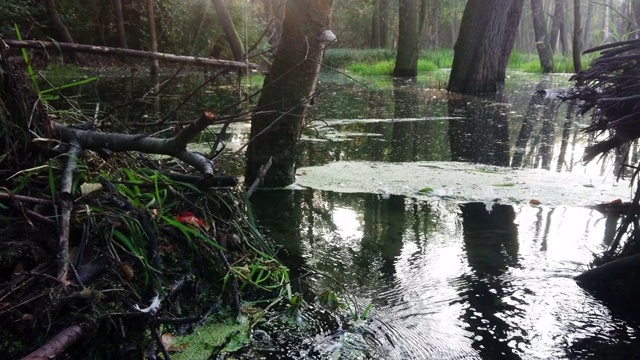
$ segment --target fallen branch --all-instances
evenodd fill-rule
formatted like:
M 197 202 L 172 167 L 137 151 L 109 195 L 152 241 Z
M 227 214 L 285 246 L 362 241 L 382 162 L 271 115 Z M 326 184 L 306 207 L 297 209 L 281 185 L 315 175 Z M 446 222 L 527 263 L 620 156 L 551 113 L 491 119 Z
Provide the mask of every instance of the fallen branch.
M 59 51 L 60 50 L 95 54 L 102 55 L 114 55 L 126 57 L 155 59 L 168 62 L 181 63 L 186 63 L 194 65 L 203 66 L 222 67 L 244 69 L 250 68 L 255 69 L 259 67 L 257 64 L 208 58 L 190 56 L 186 56 L 164 53 L 142 51 L 138 50 L 89 45 L 71 43 L 55 42 L 57 43 L 32 40 L 20 40 L 4 39 L 4 42 L 11 48 L 28 48 Z
M 107 150 L 115 152 L 133 151 L 174 156 L 195 168 L 202 173 L 205 178 L 213 177 L 213 165 L 209 159 L 203 155 L 198 153 L 187 151 L 185 146 L 216 119 L 215 114 L 209 111 L 205 111 L 200 118 L 190 124 L 174 137 L 166 139 L 148 136 L 117 133 L 105 133 L 88 130 L 77 129 L 54 122 L 51 123 L 52 133 L 56 138 L 66 142 L 77 141 L 82 149 L 98 151 Z
M 82 328 L 78 325 L 72 325 L 61 331 L 35 351 L 22 358 L 22 360 L 47 360 L 55 358 L 63 353 L 68 347 L 72 345 L 82 336 L 83 332 Z
M 262 166 L 261 167 L 258 172 L 258 175 L 250 187 L 247 191 L 245 195 L 247 199 L 255 192 L 257 188 L 264 180 L 264 178 L 272 164 L 272 157 L 270 157 L 268 161 Z
M 83 154 L 84 150 L 77 141 L 73 140 L 70 143 L 70 148 L 67 154 L 68 158 L 61 178 L 60 193 L 58 197 L 58 205 L 61 213 L 58 222 L 58 255 L 57 259 L 58 265 L 58 280 L 65 284 L 69 283 L 67 279 L 69 267 L 69 245 L 70 223 L 72 209 L 74 200 L 72 195 L 73 175 L 77 165 L 77 161 Z

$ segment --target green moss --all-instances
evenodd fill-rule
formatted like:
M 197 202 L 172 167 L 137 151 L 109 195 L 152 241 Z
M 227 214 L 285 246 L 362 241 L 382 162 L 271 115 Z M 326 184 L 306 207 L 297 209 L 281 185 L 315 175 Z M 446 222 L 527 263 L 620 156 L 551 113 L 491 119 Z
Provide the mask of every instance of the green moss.
M 250 330 L 251 322 L 246 317 L 239 321 L 230 320 L 219 322 L 213 320 L 206 323 L 191 334 L 178 337 L 174 347 L 179 348 L 184 347 L 184 350 L 171 357 L 177 360 L 207 359 L 215 352 L 234 352 L 249 344 L 250 340 Z

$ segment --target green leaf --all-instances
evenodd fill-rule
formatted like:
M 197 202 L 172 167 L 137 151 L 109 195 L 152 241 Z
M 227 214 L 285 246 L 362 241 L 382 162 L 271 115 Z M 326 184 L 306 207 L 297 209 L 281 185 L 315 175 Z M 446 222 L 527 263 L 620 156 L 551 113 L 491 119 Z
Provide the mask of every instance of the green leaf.
M 429 187 L 425 187 L 425 188 L 419 190 L 418 192 L 423 193 L 428 193 L 433 191 L 433 189 Z

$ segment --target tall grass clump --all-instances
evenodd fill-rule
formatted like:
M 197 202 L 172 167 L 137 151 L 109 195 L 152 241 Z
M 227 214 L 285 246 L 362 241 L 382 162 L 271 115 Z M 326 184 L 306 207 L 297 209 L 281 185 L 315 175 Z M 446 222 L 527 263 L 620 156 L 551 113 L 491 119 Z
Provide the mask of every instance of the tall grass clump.
M 560 54 L 554 54 L 554 62 L 553 73 L 574 73 L 574 69 L 573 62 L 572 58 L 568 56 L 564 56 Z M 534 53 L 532 57 L 529 61 L 522 63 L 519 67 L 515 67 L 523 72 L 534 73 L 542 73 L 542 70 L 539 59 Z M 585 57 L 583 56 L 581 59 L 582 68 L 587 68 L 592 58 L 591 56 Z
M 323 63 L 324 65 L 335 68 L 346 68 L 348 64 L 361 63 L 370 63 L 368 64 L 394 59 L 395 55 L 394 51 L 390 49 L 327 49 L 324 54 Z
M 421 54 L 420 59 L 425 61 L 430 62 L 436 66 L 436 69 L 445 68 L 451 68 L 453 60 L 453 49 L 439 49 L 435 50 L 426 50 Z M 419 66 L 420 69 L 420 63 Z

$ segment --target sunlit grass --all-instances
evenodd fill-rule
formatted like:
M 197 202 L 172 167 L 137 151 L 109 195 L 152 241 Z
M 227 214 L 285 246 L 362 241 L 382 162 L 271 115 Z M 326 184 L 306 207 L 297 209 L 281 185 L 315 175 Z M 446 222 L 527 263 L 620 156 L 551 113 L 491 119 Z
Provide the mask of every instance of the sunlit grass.
M 553 73 L 575 73 L 574 68 L 573 61 L 571 57 L 562 56 L 561 54 L 554 54 L 554 60 Z M 542 70 L 539 59 L 536 55 L 530 60 L 521 64 L 517 69 L 525 72 L 534 73 L 542 73 Z M 591 56 L 582 56 L 581 60 L 581 64 L 583 69 L 587 68 L 593 57 Z
M 350 73 L 363 76 L 387 76 L 392 74 L 395 64 L 395 52 L 390 49 L 328 49 L 325 53 L 323 63 L 334 68 L 346 69 Z M 445 68 L 451 68 L 454 54 L 453 49 L 441 49 L 435 50 L 423 51 L 419 59 L 418 72 L 427 72 Z M 537 53 L 528 53 L 513 51 L 510 56 L 507 67 L 512 70 L 517 70 L 530 73 L 541 73 L 542 71 Z M 574 73 L 572 57 L 559 54 L 554 54 L 554 73 Z M 594 56 L 582 56 L 582 67 L 586 69 Z
M 370 64 L 364 63 L 356 63 L 347 65 L 346 70 L 351 73 L 359 75 L 391 75 L 395 66 L 395 61 L 391 60 L 386 60 Z M 440 69 L 434 62 L 426 60 L 419 59 L 418 64 L 418 72 L 434 71 Z

